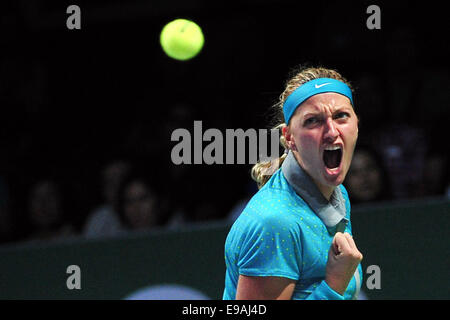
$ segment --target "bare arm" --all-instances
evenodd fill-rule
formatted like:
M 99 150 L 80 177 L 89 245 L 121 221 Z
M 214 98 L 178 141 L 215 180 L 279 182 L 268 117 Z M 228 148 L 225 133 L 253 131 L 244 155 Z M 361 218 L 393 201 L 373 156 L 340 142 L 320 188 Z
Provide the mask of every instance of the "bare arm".
M 239 277 L 236 294 L 236 300 L 287 300 L 291 299 L 295 287 L 296 281 L 294 280 L 282 277 L 259 277 L 240 275 Z

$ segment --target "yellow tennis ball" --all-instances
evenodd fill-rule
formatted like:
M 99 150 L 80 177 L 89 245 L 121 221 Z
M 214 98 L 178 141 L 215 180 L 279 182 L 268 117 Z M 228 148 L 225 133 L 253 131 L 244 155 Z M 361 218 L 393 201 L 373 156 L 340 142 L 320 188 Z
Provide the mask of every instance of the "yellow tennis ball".
M 160 43 L 164 52 L 170 57 L 179 60 L 187 60 L 196 56 L 201 50 L 204 44 L 204 36 L 202 30 L 195 22 L 184 19 L 177 19 L 165 25 L 160 34 Z

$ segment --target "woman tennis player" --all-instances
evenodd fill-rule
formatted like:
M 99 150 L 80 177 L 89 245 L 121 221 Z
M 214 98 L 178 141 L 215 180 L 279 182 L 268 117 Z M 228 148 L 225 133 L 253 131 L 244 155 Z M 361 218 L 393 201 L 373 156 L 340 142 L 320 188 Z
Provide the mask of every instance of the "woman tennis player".
M 360 263 L 362 257 L 351 235 L 349 196 L 342 184 L 350 165 L 358 134 L 358 119 L 353 108 L 352 90 L 348 81 L 336 71 L 324 68 L 303 68 L 290 79 L 280 97 L 279 109 L 282 134 L 280 141 L 287 151 L 278 161 L 281 165 L 272 175 L 268 173 L 274 161 L 257 163 L 251 172 L 260 189 L 252 198 L 230 230 L 225 245 L 226 276 L 223 299 L 356 299 L 361 285 L 362 271 Z

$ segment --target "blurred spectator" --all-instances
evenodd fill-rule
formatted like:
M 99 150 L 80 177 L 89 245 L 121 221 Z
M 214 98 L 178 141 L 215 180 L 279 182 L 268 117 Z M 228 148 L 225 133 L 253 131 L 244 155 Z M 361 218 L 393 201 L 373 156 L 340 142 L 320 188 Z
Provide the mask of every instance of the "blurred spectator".
M 177 192 L 169 192 L 172 200 L 171 207 L 171 216 L 168 222 L 168 226 L 174 229 L 183 225 L 207 222 L 224 219 L 227 215 L 232 205 L 236 200 L 238 196 L 242 196 L 242 188 L 238 187 L 230 188 L 229 184 L 225 183 L 226 179 L 235 168 L 228 168 L 219 165 L 206 167 L 194 166 L 185 172 L 186 174 L 182 176 L 177 180 L 174 179 L 174 185 L 172 191 L 177 190 Z M 176 167 L 190 167 L 187 165 L 171 166 Z
M 196 108 L 185 102 L 174 102 L 166 111 L 160 139 L 169 143 L 163 145 L 162 155 L 165 175 L 163 180 L 165 183 L 161 186 L 164 195 L 168 204 L 166 220 L 169 227 L 175 229 L 188 222 L 191 213 L 196 202 L 193 193 L 196 189 L 194 185 L 200 181 L 195 175 L 195 166 L 182 164 L 176 166 L 172 161 L 171 153 L 173 147 L 179 142 L 171 140 L 172 133 L 177 129 L 183 128 L 189 131 L 193 134 L 193 127 L 197 112 Z M 186 182 L 189 182 L 190 187 L 186 188 Z
M 344 184 L 348 191 L 351 203 L 354 204 L 369 202 L 381 201 L 390 199 L 390 190 L 385 169 L 383 168 L 382 161 L 374 151 L 367 147 L 356 147 L 351 165 L 346 177 Z
M 395 123 L 400 122 L 405 122 L 409 124 L 420 114 L 417 114 L 420 108 L 418 98 L 418 94 L 424 82 L 423 72 L 423 68 L 418 62 L 418 48 L 416 35 L 412 26 L 406 25 L 402 25 L 393 29 L 388 37 L 388 42 L 386 46 L 386 58 L 387 56 L 385 75 L 385 81 L 387 93 L 387 98 L 385 102 L 387 106 L 386 113 L 388 120 Z
M 4 178 L 0 176 L 0 244 L 6 243 L 12 241 L 14 238 L 14 225 L 11 213 L 9 194 L 9 189 L 7 183 Z
M 371 144 L 381 156 L 387 171 L 393 197 L 397 199 L 415 198 L 438 193 L 443 194 L 442 188 L 439 184 L 446 184 L 438 178 L 443 176 L 442 167 L 447 167 L 444 163 L 446 158 L 442 151 L 442 138 L 445 134 L 445 122 L 448 117 L 448 93 L 450 86 L 450 78 L 447 72 L 439 69 L 427 68 L 420 59 L 417 32 L 412 25 L 402 24 L 393 29 L 389 35 L 386 50 L 385 78 L 386 92 L 385 100 L 379 107 L 383 116 L 375 127 L 371 126 Z
M 115 235 L 123 229 L 118 212 L 118 189 L 131 168 L 131 164 L 123 160 L 114 160 L 105 165 L 101 173 L 101 185 L 102 195 L 104 202 L 89 215 L 83 231 L 84 237 L 91 238 L 110 236 Z
M 435 153 L 427 156 L 422 184 L 421 193 L 420 195 L 425 196 L 446 196 L 448 186 L 450 182 L 449 179 L 448 158 L 449 156 Z
M 426 128 L 434 139 L 430 139 L 431 146 L 434 150 L 442 152 L 442 138 L 446 136 L 447 132 L 447 122 L 450 116 L 450 101 L 449 97 L 450 87 L 450 75 L 448 71 L 442 68 L 427 68 L 423 74 L 424 82 L 418 95 L 418 99 L 421 109 L 417 116 L 418 120 L 417 123 Z
M 383 164 L 386 168 L 393 197 L 396 199 L 401 199 L 417 197 L 419 188 L 421 184 L 425 168 L 425 162 L 427 151 L 427 145 L 424 130 L 404 124 L 397 124 L 388 126 L 381 128 L 376 132 L 374 132 L 373 145 L 382 158 Z
M 443 138 L 448 135 L 447 130 L 447 123 L 450 116 L 450 103 L 449 99 L 450 85 L 450 76 L 447 70 L 440 68 L 428 68 L 424 74 L 424 82 L 419 95 L 419 102 L 423 112 L 420 112 L 420 125 L 424 127 L 427 134 L 429 151 L 426 160 L 423 181 L 423 196 L 441 196 L 446 193 L 445 189 L 449 184 L 448 153 L 446 149 L 442 147 Z
M 45 178 L 36 181 L 30 188 L 28 206 L 28 216 L 31 227 L 31 232 L 27 238 L 32 241 L 36 240 L 40 240 L 44 241 L 60 239 L 75 235 L 75 232 L 73 227 L 66 219 L 63 202 L 63 192 L 60 184 L 56 181 L 50 178 Z
M 143 173 L 133 172 L 123 181 L 118 191 L 118 211 L 121 224 L 126 231 L 137 231 L 148 230 L 154 227 L 162 225 L 162 218 L 161 214 L 162 210 L 162 206 L 154 187 L 154 183 L 149 180 Z
M 383 80 L 374 73 L 361 73 L 356 79 L 354 84 L 356 89 L 355 98 L 355 110 L 358 116 L 360 129 L 358 141 L 366 139 L 368 134 L 378 129 L 381 123 L 383 123 L 386 119 L 385 117 L 388 112 L 386 102 L 385 89 L 383 86 Z

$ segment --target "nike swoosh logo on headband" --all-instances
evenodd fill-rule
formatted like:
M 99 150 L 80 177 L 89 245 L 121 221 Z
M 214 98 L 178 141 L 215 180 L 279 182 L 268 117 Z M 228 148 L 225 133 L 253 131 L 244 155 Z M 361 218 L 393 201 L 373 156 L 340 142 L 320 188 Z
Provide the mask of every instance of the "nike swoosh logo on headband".
M 331 83 L 326 83 L 319 85 L 315 84 L 315 88 L 317 89 L 323 86 L 330 84 Z

